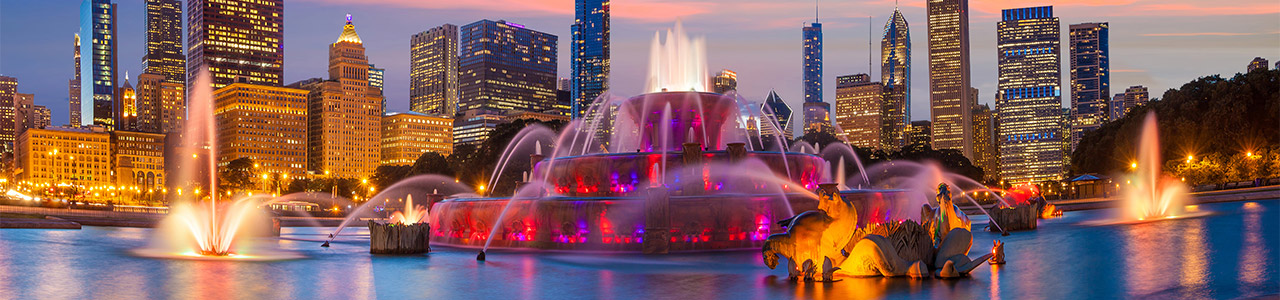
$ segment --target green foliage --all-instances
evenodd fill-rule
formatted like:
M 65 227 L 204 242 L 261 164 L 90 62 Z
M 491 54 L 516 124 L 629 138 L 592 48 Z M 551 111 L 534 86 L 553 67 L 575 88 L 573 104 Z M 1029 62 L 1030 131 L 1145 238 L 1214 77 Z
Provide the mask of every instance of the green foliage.
M 226 167 L 222 168 L 218 178 L 221 191 L 227 191 L 236 192 L 254 188 L 255 183 L 256 173 L 253 160 L 247 157 L 242 157 L 228 162 Z
M 1160 137 L 1161 156 L 1167 159 L 1166 172 L 1188 175 L 1188 182 L 1209 183 L 1232 181 L 1251 176 L 1276 177 L 1274 163 L 1265 158 L 1256 158 L 1261 162 L 1249 163 L 1242 159 L 1245 152 L 1272 153 L 1270 149 L 1280 144 L 1280 70 L 1256 70 L 1248 74 L 1238 74 L 1229 80 L 1217 75 L 1199 78 L 1178 88 L 1166 91 L 1161 99 L 1136 108 L 1123 117 L 1084 135 L 1072 158 L 1071 174 L 1101 173 L 1114 174 L 1128 170 L 1130 163 L 1137 159 L 1136 145 L 1145 116 L 1149 113 L 1156 113 Z M 1189 155 L 1205 160 L 1198 166 L 1177 167 Z M 1249 166 L 1259 164 L 1257 168 Z

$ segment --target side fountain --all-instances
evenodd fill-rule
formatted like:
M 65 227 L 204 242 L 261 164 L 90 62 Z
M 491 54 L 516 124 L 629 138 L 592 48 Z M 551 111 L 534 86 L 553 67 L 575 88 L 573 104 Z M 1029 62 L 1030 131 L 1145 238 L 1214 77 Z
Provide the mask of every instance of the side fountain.
M 1123 192 L 1125 204 L 1125 210 L 1128 215 L 1125 219 L 1140 221 L 1147 221 L 1178 217 L 1183 214 L 1183 204 L 1189 196 L 1187 187 L 1180 181 L 1162 174 L 1162 161 L 1159 147 L 1158 124 L 1154 113 L 1148 113 L 1144 121 L 1138 145 L 1138 158 L 1136 171 L 1131 180 L 1132 184 L 1127 186 Z
M 368 227 L 370 234 L 370 253 L 377 254 L 413 254 L 429 252 L 429 237 L 430 227 L 427 221 L 427 211 L 425 206 L 415 205 L 412 199 L 412 195 L 407 195 L 405 201 L 405 207 L 403 211 L 394 212 L 386 222 L 381 222 L 374 220 L 368 220 Z

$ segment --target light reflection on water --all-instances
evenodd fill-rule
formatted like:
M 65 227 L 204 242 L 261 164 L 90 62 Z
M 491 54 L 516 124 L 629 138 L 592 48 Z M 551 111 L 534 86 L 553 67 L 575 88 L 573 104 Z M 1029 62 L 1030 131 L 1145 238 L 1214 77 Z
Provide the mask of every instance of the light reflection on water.
M 1044 221 L 1038 231 L 1016 232 L 1007 237 L 981 231 L 975 232 L 973 257 L 989 251 L 993 237 L 1005 241 L 1007 265 L 979 267 L 971 278 L 957 280 L 893 278 L 852 278 L 836 283 L 793 283 L 785 280 L 785 271 L 763 268 L 758 251 L 657 256 L 518 252 L 491 250 L 486 263 L 475 262 L 475 250 L 438 248 L 426 256 L 372 256 L 367 253 L 367 235 L 344 235 L 328 249 L 306 240 L 330 229 L 316 228 L 287 228 L 277 247 L 306 255 L 305 259 L 268 262 L 175 260 L 134 257 L 128 251 L 146 245 L 150 232 L 146 229 L 86 227 L 82 230 L 0 230 L 0 298 L 43 299 L 109 297 L 114 298 L 420 298 L 453 299 L 621 298 L 746 299 L 797 298 L 975 298 L 1036 299 L 1088 298 L 1237 298 L 1279 293 L 1275 247 L 1280 244 L 1280 228 L 1273 226 L 1280 218 L 1280 201 L 1265 201 L 1200 205 L 1197 209 L 1213 213 L 1203 217 L 1134 224 L 1094 226 L 1081 223 L 1111 217 L 1107 211 L 1070 212 L 1062 218 Z M 976 228 L 986 225 L 982 217 L 975 217 Z

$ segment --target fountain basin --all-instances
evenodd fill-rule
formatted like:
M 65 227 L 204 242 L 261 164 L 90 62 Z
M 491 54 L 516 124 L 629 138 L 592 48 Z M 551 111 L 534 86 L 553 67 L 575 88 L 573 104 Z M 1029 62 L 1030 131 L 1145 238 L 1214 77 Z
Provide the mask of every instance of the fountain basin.
M 725 190 L 752 194 L 777 192 L 778 184 L 769 184 L 769 178 L 788 179 L 801 186 L 789 186 L 784 188 L 813 190 L 821 180 L 820 168 L 825 162 L 819 157 L 811 154 L 750 151 L 745 154 L 745 160 L 757 159 L 765 165 L 772 174 L 764 173 L 765 177 L 748 178 L 738 170 L 708 167 L 714 164 L 730 164 L 733 158 L 729 151 L 710 151 L 698 154 L 701 159 L 687 160 L 683 152 L 662 153 L 648 152 L 609 154 L 593 154 L 544 160 L 538 163 L 533 174 L 546 174 L 546 181 L 557 194 L 574 197 L 621 197 L 641 195 L 645 187 L 664 179 L 674 195 L 703 195 L 720 193 Z M 654 168 L 655 163 L 669 171 L 664 177 Z M 685 161 L 697 161 L 701 168 L 694 165 L 686 165 Z

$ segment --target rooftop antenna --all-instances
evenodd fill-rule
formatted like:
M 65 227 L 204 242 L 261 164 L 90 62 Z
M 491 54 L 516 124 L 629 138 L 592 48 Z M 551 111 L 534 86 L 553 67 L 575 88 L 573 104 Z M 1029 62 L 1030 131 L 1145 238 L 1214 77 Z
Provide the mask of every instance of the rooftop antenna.
M 868 72 L 867 74 L 869 78 L 872 74 L 873 68 L 872 70 L 873 53 L 872 46 L 874 38 L 873 37 L 873 33 L 872 29 L 873 25 L 872 20 L 872 16 L 868 15 Z
M 819 0 L 815 0 L 815 23 L 817 23 L 819 22 L 818 17 L 819 7 L 818 9 Z

